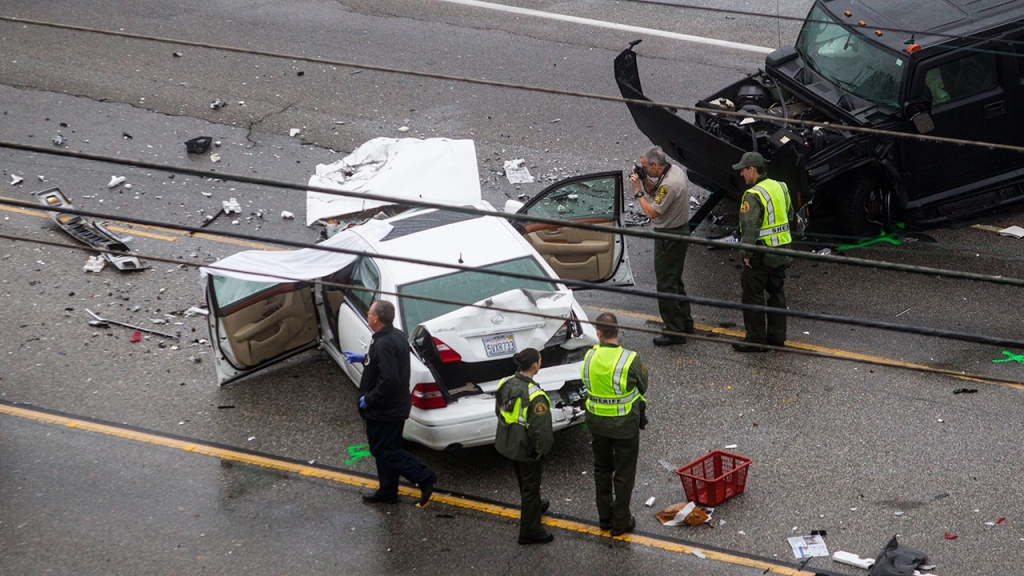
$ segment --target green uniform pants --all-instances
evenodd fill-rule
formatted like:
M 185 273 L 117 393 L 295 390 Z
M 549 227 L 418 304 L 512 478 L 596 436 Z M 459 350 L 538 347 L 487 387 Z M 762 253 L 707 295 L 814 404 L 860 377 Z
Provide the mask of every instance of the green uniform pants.
M 600 524 L 619 531 L 625 531 L 628 527 L 631 519 L 630 506 L 631 498 L 634 487 L 639 449 L 639 432 L 636 436 L 626 439 L 615 439 L 592 434 L 592 444 L 594 455 L 594 474 L 596 490 L 596 500 Z
M 529 461 L 513 461 L 513 465 L 520 490 L 521 498 L 521 513 L 519 539 L 531 538 L 538 535 L 542 531 L 541 519 L 542 515 L 541 508 L 541 494 L 542 464 L 541 460 Z
M 688 243 L 661 239 L 655 239 L 654 254 L 654 267 L 658 292 L 686 296 L 685 288 L 682 278 Z M 669 332 L 693 333 L 694 325 L 689 302 L 666 299 L 658 299 L 661 318 Z M 689 236 L 690 232 L 688 224 L 678 228 L 654 230 L 662 233 Z
M 786 309 L 787 305 L 784 292 L 785 266 L 771 267 L 765 266 L 759 257 L 751 258 L 751 267 L 744 266 L 741 273 L 742 303 Z M 746 334 L 745 341 L 758 344 L 783 345 L 786 340 L 786 316 L 781 314 L 744 310 L 743 315 Z M 765 298 L 767 292 L 767 305 Z

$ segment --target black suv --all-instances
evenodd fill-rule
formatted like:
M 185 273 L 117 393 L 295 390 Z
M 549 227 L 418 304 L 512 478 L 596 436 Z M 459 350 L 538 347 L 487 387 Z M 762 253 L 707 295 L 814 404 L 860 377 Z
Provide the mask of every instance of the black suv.
M 687 168 L 691 180 L 714 193 L 690 223 L 698 224 L 722 196 L 737 196 L 745 187 L 732 167 L 745 151 L 758 150 L 769 162 L 768 175 L 787 183 L 811 230 L 860 236 L 903 223 L 920 229 L 976 221 L 1024 200 L 1024 154 L 1003 149 L 935 142 L 848 130 L 850 126 L 1021 146 L 1024 140 L 1024 2 L 999 0 L 819 0 L 812 8 L 793 47 L 784 47 L 766 56 L 765 68 L 698 102 L 693 124 L 663 106 L 627 104 L 637 125 L 654 142 Z M 633 43 L 615 59 L 615 76 L 623 97 L 644 101 Z M 830 123 L 826 128 L 791 123 L 791 119 Z M 721 114 L 724 110 L 771 119 Z

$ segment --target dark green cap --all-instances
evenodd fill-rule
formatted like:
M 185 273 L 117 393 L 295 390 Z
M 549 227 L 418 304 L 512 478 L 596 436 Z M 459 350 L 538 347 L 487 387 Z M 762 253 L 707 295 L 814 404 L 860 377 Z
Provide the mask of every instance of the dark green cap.
M 765 167 L 765 162 L 763 157 L 760 153 L 754 152 L 745 152 L 743 155 L 739 163 L 732 165 L 733 170 L 741 170 L 748 167 L 757 167 L 761 168 Z

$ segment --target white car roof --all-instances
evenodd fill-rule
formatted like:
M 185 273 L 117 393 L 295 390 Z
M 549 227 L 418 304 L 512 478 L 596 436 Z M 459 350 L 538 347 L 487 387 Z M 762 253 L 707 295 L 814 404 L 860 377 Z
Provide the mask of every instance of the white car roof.
M 523 257 L 532 257 L 541 265 L 554 282 L 558 282 L 554 274 L 542 260 L 538 259 L 535 251 L 507 221 L 501 213 L 495 212 L 495 216 L 454 215 L 454 222 L 397 236 L 394 231 L 382 239 L 368 242 L 372 249 L 381 255 L 391 255 L 463 266 L 480 267 Z M 398 286 L 455 272 L 455 269 L 410 263 L 394 260 L 386 260 L 386 265 L 392 273 L 394 282 Z M 428 210 L 403 214 L 387 220 L 398 231 L 417 217 L 430 217 L 435 210 Z M 488 205 L 475 208 L 492 209 Z

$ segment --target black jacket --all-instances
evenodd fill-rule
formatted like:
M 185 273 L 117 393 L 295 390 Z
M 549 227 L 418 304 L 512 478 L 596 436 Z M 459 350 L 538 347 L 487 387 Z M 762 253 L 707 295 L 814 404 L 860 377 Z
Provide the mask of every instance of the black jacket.
M 373 334 L 359 388 L 361 396 L 365 397 L 367 408 L 363 414 L 367 419 L 383 421 L 403 421 L 409 417 L 411 408 L 409 383 L 410 377 L 410 350 L 406 337 L 403 332 L 391 326 L 386 326 Z

